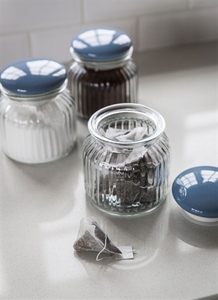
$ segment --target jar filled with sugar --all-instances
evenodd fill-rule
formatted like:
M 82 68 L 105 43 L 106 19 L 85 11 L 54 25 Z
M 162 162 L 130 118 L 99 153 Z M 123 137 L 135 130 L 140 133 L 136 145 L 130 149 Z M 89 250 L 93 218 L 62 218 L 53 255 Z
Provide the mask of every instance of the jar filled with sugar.
M 61 158 L 69 154 L 75 143 L 76 139 L 76 122 L 74 101 L 67 87 L 67 73 L 65 67 L 57 61 L 45 58 L 32 58 L 16 62 L 6 67 L 0 74 L 0 79 L 2 95 L 0 105 L 0 130 L 3 149 L 7 156 L 17 161 L 25 163 L 36 164 L 48 162 Z
M 89 134 L 84 142 L 83 154 L 84 166 L 85 187 L 88 200 L 101 210 L 110 214 L 131 216 L 136 214 L 149 212 L 157 208 L 167 198 L 170 163 L 170 147 L 168 137 L 164 131 L 165 127 L 165 122 L 162 116 L 156 111 L 143 105 L 130 103 L 131 104 L 116 104 L 101 109 L 92 115 L 88 123 Z
M 130 37 L 124 32 L 118 29 L 103 27 L 92 28 L 79 33 L 72 39 L 70 51 L 72 55 L 73 60 L 68 69 L 69 87 L 76 101 L 77 113 L 79 117 L 87 119 L 95 112 L 103 107 L 113 104 L 120 103 L 133 103 L 137 102 L 137 67 L 132 57 L 133 47 Z

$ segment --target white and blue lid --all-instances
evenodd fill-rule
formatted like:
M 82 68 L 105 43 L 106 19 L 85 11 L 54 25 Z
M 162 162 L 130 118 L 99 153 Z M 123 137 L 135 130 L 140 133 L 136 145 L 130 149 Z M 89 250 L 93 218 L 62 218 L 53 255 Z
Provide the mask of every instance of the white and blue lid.
M 123 31 L 118 29 L 107 27 L 95 27 L 81 32 L 74 36 L 71 42 L 71 46 L 70 50 L 72 55 L 77 57 L 82 60 L 97 62 L 102 62 L 122 59 L 127 56 L 131 56 L 133 50 L 131 38 Z
M 210 166 L 198 166 L 186 170 L 177 176 L 173 183 L 172 188 L 172 192 L 175 200 L 181 208 L 184 211 L 192 215 L 204 218 L 213 219 L 218 219 L 218 167 Z
M 56 61 L 50 59 L 44 58 L 28 58 L 30 59 L 21 60 L 9 65 L 5 68 L 3 70 L 0 75 L 0 82 L 2 87 L 5 92 L 17 96 L 24 96 L 28 97 L 35 96 L 43 94 L 47 94 L 60 89 L 63 85 L 67 77 L 66 69 L 63 65 Z

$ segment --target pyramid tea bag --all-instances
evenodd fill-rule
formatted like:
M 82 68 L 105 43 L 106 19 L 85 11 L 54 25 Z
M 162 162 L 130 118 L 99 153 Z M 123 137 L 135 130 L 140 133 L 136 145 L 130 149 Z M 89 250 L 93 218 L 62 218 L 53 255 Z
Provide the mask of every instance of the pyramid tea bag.
M 111 255 L 118 254 L 122 254 L 121 250 L 113 244 L 109 238 L 103 231 L 99 226 L 97 222 L 91 218 L 83 218 L 81 221 L 79 230 L 78 237 L 73 246 L 75 250 L 80 251 L 86 251 L 97 252 L 98 254 L 96 259 L 97 261 L 99 256 L 102 252 L 103 253 Z

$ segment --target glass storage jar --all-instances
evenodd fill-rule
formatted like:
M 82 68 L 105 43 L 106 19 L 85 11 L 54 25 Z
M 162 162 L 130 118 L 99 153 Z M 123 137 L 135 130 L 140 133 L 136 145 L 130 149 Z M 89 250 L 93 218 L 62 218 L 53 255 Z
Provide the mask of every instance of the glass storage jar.
M 49 59 L 39 58 L 32 58 L 13 63 L 5 68 L 0 75 L 0 79 L 2 95 L 2 99 L 0 103 L 0 130 L 2 139 L 3 149 L 7 156 L 17 161 L 33 164 L 43 163 L 55 160 L 65 156 L 71 151 L 76 139 L 76 123 L 74 101 L 67 86 L 67 73 L 65 67 L 58 62 Z
M 93 28 L 79 33 L 72 39 L 70 51 L 74 59 L 68 69 L 69 87 L 76 101 L 77 113 L 81 118 L 88 119 L 93 113 L 99 109 L 112 104 L 121 103 L 133 103 L 137 102 L 137 67 L 132 57 L 133 47 L 130 37 L 124 32 L 118 29 L 101 27 L 99 28 Z
M 89 134 L 84 142 L 83 154 L 84 164 L 84 172 L 85 186 L 87 197 L 95 206 L 102 210 L 111 214 L 124 215 L 131 215 L 150 212 L 156 208 L 165 200 L 168 190 L 168 183 L 170 163 L 170 148 L 168 138 L 164 130 L 165 126 L 165 122 L 162 116 L 156 111 L 143 105 L 130 103 L 132 104 L 116 104 L 101 109 L 91 116 L 88 123 Z

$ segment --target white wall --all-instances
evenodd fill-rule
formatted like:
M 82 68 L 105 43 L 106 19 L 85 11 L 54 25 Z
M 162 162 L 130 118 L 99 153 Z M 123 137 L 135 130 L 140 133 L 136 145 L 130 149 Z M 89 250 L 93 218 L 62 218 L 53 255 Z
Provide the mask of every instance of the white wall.
M 69 47 L 72 36 L 80 30 L 89 27 L 99 25 L 104 25 L 116 27 L 124 30 L 130 35 L 133 41 L 135 51 L 142 51 L 153 48 L 163 47 L 185 43 L 213 40 L 218 38 L 218 0 L 0 0 L 0 69 L 13 61 L 32 56 L 43 56 L 52 58 L 64 62 L 70 61 Z

